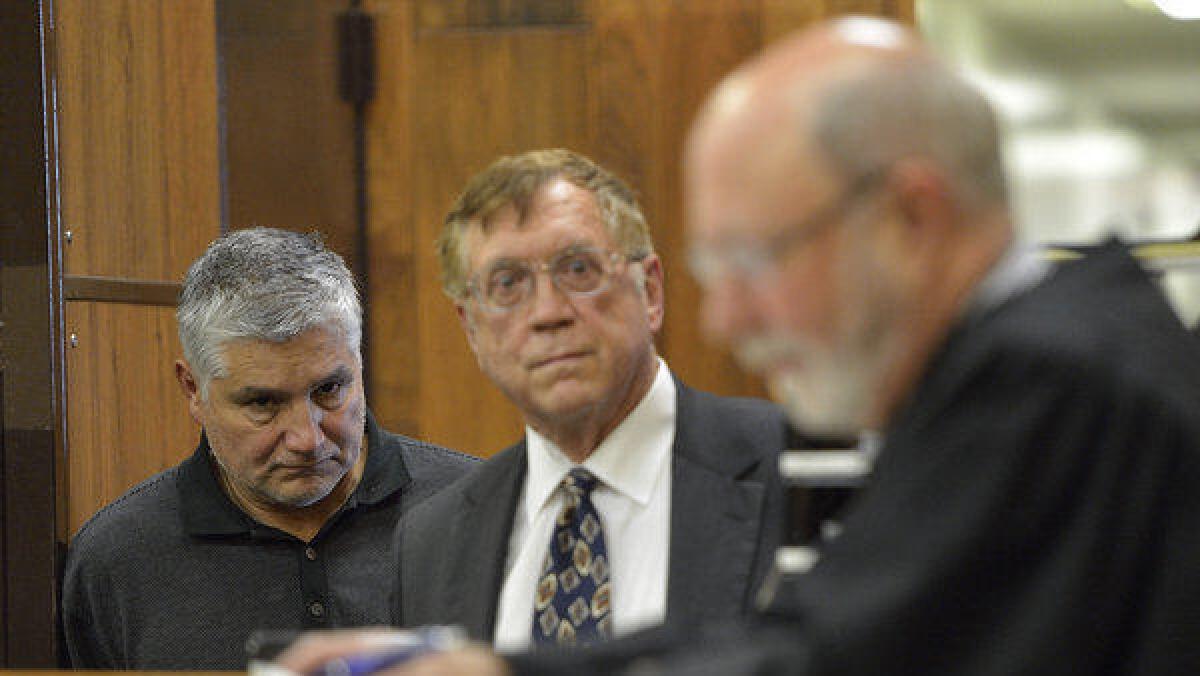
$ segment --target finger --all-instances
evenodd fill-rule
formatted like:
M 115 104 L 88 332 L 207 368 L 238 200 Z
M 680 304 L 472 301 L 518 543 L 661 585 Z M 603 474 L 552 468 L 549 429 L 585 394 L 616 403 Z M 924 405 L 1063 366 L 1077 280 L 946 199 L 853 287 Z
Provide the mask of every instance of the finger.
M 299 674 L 307 673 L 315 670 L 331 660 L 365 652 L 379 648 L 396 635 L 395 630 L 381 629 L 338 630 L 306 632 L 275 659 L 277 665 Z

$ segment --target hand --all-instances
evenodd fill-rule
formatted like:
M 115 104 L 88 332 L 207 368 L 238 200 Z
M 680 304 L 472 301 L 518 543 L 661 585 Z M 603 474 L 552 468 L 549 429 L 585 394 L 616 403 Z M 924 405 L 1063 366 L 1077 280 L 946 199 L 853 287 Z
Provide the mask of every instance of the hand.
M 330 660 L 377 650 L 381 644 L 385 644 L 389 637 L 395 635 L 395 630 L 384 628 L 359 629 L 319 631 L 305 632 L 274 660 L 277 665 L 297 674 L 305 674 L 316 670 Z
M 276 658 L 276 664 L 297 674 L 304 674 L 314 671 L 330 660 L 371 651 L 388 642 L 388 636 L 394 636 L 396 630 L 382 629 L 359 629 L 310 632 L 304 634 Z M 459 650 L 431 654 L 380 672 L 380 676 L 511 676 L 504 661 L 483 646 L 469 646 Z
M 431 654 L 382 673 L 388 676 L 512 676 L 505 662 L 485 647 L 479 646 L 470 646 L 463 649 L 448 652 Z

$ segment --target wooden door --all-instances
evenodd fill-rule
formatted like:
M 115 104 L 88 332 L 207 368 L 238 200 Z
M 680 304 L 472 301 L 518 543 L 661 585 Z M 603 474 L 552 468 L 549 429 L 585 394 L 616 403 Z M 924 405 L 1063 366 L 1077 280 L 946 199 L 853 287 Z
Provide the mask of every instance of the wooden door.
M 441 293 L 433 245 L 444 213 L 467 178 L 499 155 L 541 147 L 567 147 L 585 153 L 626 178 L 639 193 L 666 270 L 666 322 L 657 346 L 675 372 L 693 386 L 724 394 L 762 394 L 760 383 L 740 372 L 726 354 L 705 345 L 696 330 L 698 291 L 684 270 L 678 161 L 687 124 L 710 87 L 736 64 L 779 35 L 824 17 L 850 12 L 912 18 L 912 0 L 376 0 L 366 5 L 377 21 L 379 84 L 368 118 L 370 291 L 374 311 L 370 334 L 374 350 L 371 403 L 387 426 L 472 453 L 488 455 L 520 437 L 518 413 L 478 371 L 448 299 Z
M 48 233 L 54 220 L 53 148 L 47 144 L 44 122 L 53 100 L 44 85 L 46 72 L 42 43 L 47 35 L 38 2 L 0 3 L 0 34 L 5 42 L 0 54 L 0 189 L 0 668 L 46 669 L 56 667 L 55 602 L 57 597 L 56 472 L 60 471 L 61 430 L 58 419 L 61 372 L 57 337 L 56 248 Z
M 215 15 L 213 0 L 171 2 L 56 0 L 55 49 L 57 76 L 61 243 L 63 269 L 66 421 L 65 518 L 59 523 L 64 541 L 96 510 L 144 478 L 181 460 L 193 449 L 199 435 L 174 380 L 172 363 L 180 354 L 174 323 L 174 307 L 179 283 L 188 265 L 220 231 Z

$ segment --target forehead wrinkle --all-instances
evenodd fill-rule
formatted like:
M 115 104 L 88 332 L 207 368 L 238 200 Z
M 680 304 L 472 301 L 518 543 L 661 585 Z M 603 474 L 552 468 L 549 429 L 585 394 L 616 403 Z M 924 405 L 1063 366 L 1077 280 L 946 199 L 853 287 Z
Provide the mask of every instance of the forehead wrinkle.
M 308 386 L 325 381 L 342 373 L 353 376 L 354 370 L 354 354 L 337 333 L 326 332 L 317 340 L 310 338 L 303 345 L 299 345 L 300 337 L 281 343 L 250 339 L 241 339 L 228 342 L 221 351 L 222 360 L 226 367 L 226 375 L 219 380 L 241 383 L 241 388 L 252 387 L 285 391 L 281 384 L 289 380 L 303 376 L 318 368 L 325 370 L 321 375 L 308 379 Z
M 464 238 L 468 270 L 478 270 L 501 260 L 526 260 L 552 257 L 571 247 L 582 246 L 608 248 L 614 245 L 612 236 L 605 224 L 600 208 L 591 192 L 564 179 L 558 179 L 542 186 L 533 197 L 524 215 L 520 214 L 512 203 L 502 206 L 485 219 L 476 220 L 476 227 L 471 228 Z M 530 252 L 526 241 L 511 243 L 513 234 L 525 234 L 533 230 L 553 230 L 552 244 L 543 251 Z M 484 247 L 494 250 L 484 255 Z M 523 249 L 514 253 L 513 248 Z

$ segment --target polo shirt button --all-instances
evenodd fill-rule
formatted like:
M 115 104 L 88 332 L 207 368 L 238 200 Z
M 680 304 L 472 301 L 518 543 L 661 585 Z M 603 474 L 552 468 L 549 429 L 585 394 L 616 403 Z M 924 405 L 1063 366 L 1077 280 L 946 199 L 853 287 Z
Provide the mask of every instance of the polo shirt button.
M 311 561 L 315 561 L 318 555 L 315 549 L 311 547 L 305 547 L 304 553 L 307 559 Z
M 325 612 L 324 606 L 319 602 L 314 602 L 309 605 L 308 610 L 313 617 L 322 617 Z

